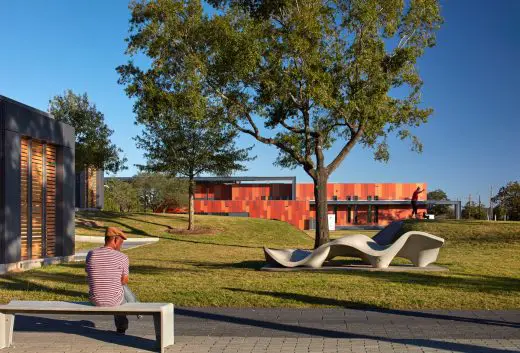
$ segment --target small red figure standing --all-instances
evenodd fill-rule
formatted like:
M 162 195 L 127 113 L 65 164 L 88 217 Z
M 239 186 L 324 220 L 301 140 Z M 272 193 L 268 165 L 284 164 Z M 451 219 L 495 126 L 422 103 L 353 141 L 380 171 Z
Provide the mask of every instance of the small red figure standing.
M 414 191 L 411 202 L 413 211 L 412 212 L 412 217 L 414 217 L 414 215 L 417 219 L 417 202 L 419 194 L 423 192 L 425 190 L 420 188 L 419 185 L 415 191 Z

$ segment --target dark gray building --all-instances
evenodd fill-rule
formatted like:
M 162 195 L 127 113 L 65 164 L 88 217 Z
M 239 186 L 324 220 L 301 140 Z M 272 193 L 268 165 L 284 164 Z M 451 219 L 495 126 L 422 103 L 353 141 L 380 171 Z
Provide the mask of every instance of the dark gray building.
M 39 266 L 43 262 L 55 262 L 60 261 L 74 254 L 74 197 L 75 179 L 74 156 L 75 138 L 74 129 L 69 125 L 56 121 L 48 114 L 0 95 L 0 273 L 13 270 Z
M 89 169 L 76 172 L 75 199 L 75 204 L 76 208 L 89 210 L 102 209 L 104 205 L 104 171 L 88 168 Z

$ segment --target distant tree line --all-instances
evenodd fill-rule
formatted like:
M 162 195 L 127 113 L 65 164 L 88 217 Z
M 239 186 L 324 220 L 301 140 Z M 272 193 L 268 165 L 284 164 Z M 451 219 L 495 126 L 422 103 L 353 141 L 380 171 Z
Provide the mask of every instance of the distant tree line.
M 186 208 L 188 205 L 188 183 L 186 180 L 169 177 L 161 173 L 140 173 L 135 176 L 127 180 L 116 178 L 108 178 L 105 183 L 104 204 L 104 210 L 126 213 L 129 212 L 164 212 L 169 208 Z
M 501 187 L 496 195 L 491 198 L 492 205 L 486 207 L 483 203 L 473 200 L 469 200 L 463 205 L 461 217 L 465 219 L 485 220 L 489 219 L 506 220 L 516 221 L 520 220 L 520 181 L 512 181 Z M 435 214 L 436 218 L 453 218 L 454 214 L 449 205 L 428 205 L 428 213 Z M 437 189 L 427 193 L 427 200 L 449 200 L 447 195 L 442 189 Z

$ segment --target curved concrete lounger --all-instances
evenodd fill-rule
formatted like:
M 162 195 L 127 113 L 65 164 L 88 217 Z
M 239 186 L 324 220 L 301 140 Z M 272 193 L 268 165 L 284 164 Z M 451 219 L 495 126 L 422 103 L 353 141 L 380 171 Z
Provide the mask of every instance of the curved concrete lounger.
M 387 245 L 383 245 L 379 244 L 372 239 L 362 234 L 349 235 L 332 241 L 322 245 L 312 251 L 295 249 L 275 250 L 264 247 L 264 252 L 267 262 L 271 264 L 286 267 L 295 267 L 300 266 L 318 268 L 322 266 L 324 262 L 338 256 L 358 257 L 376 268 L 387 268 L 390 264 L 394 257 L 400 257 L 408 259 L 417 267 L 424 267 L 436 261 L 440 248 L 444 243 L 444 239 L 428 233 L 417 231 L 409 231 L 397 239 L 394 243 Z

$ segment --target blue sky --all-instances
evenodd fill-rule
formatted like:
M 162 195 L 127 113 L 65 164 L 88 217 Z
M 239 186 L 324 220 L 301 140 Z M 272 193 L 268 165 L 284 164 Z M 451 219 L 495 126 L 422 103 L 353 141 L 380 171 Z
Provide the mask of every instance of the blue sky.
M 427 182 L 429 189 L 443 188 L 451 199 L 467 200 L 470 193 L 473 200 L 479 196 L 487 203 L 491 185 L 494 190 L 512 180 L 520 180 L 520 113 L 520 1 L 486 1 L 452 0 L 442 2 L 445 22 L 438 34 L 436 47 L 427 51 L 418 66 L 424 81 L 423 97 L 424 105 L 434 108 L 435 112 L 428 123 L 415 130 L 425 146 L 422 155 L 411 152 L 408 144 L 391 138 L 391 160 L 386 164 L 373 161 L 371 152 L 358 145 L 329 179 L 335 182 Z M 0 0 L 0 94 L 46 111 L 49 99 L 69 88 L 78 93 L 87 92 L 90 98 L 105 115 L 106 122 L 114 130 L 113 141 L 126 152 L 129 169 L 119 174 L 124 177 L 136 173 L 134 164 L 143 163 L 142 152 L 136 149 L 133 139 L 141 129 L 134 125 L 132 104 L 117 81 L 115 67 L 128 61 L 124 53 L 129 20 L 128 0 L 100 0 L 80 1 L 58 0 Z M 245 146 L 255 144 L 254 153 L 259 157 L 247 165 L 249 171 L 241 174 L 259 176 L 296 175 L 299 182 L 311 182 L 303 170 L 284 170 L 271 165 L 277 154 L 276 148 L 263 145 L 247 137 L 240 137 L 239 144 Z M 336 150 L 332 149 L 328 155 L 330 159 Z

